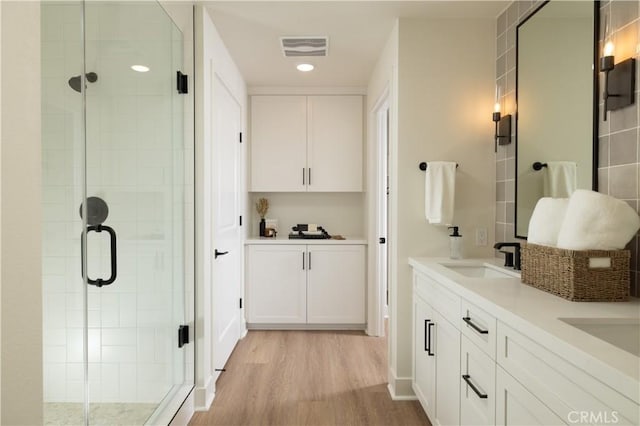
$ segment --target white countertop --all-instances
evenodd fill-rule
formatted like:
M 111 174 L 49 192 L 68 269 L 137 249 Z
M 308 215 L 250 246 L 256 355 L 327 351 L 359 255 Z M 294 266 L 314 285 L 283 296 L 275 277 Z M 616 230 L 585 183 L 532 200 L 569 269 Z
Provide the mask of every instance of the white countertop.
M 521 331 L 530 338 L 639 404 L 640 404 L 640 358 L 611 344 L 584 332 L 558 319 L 561 318 L 627 318 L 640 319 L 640 299 L 631 298 L 629 302 L 602 303 L 598 302 L 572 302 L 537 289 L 522 283 L 519 278 L 471 278 L 463 276 L 447 268 L 441 264 L 476 264 L 484 262 L 500 266 L 504 262 L 499 259 L 476 259 L 454 260 L 447 258 L 410 258 L 409 263 L 415 270 L 431 277 L 453 292 L 484 309 L 506 324 Z
M 355 237 L 347 237 L 343 240 L 331 239 L 289 239 L 288 236 L 279 236 L 275 238 L 267 237 L 257 237 L 245 239 L 245 245 L 257 245 L 280 244 L 303 245 L 345 245 L 343 244 L 352 245 L 366 245 L 367 243 L 366 239 Z

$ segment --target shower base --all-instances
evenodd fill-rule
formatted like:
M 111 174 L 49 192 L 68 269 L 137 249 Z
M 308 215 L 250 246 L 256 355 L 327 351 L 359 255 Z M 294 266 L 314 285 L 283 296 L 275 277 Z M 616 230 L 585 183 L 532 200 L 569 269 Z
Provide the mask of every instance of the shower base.
M 90 407 L 90 425 L 143 425 L 151 416 L 159 404 L 131 403 L 93 403 Z M 44 403 L 44 425 L 83 425 L 83 404 L 79 403 Z

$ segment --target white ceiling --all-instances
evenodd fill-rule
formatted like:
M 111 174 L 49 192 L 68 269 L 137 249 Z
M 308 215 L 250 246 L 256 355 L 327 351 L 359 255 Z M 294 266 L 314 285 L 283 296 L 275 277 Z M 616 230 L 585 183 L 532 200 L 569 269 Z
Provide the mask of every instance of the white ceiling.
M 449 1 L 212 1 L 206 2 L 207 8 L 224 42 L 249 86 L 320 86 L 365 87 L 377 60 L 390 34 L 396 18 L 495 18 L 509 3 L 505 1 Z M 322 58 L 285 58 L 280 49 L 280 36 L 322 36 L 329 36 L 329 56 Z M 302 62 L 310 62 L 317 68 L 309 73 L 301 73 L 295 69 L 295 65 Z

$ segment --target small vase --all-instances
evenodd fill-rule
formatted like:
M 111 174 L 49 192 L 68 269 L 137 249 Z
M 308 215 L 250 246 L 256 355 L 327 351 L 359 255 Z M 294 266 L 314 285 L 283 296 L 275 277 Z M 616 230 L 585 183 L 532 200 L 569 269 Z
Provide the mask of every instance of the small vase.
M 259 225 L 259 236 L 264 238 L 265 234 L 266 223 L 264 218 L 261 218 Z

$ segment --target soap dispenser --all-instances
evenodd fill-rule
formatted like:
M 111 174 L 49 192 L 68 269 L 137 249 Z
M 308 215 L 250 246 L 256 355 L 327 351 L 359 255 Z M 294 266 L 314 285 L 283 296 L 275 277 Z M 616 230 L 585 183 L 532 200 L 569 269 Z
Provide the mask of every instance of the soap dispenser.
M 450 233 L 450 259 L 460 259 L 463 257 L 462 254 L 463 244 L 462 237 L 459 233 L 459 226 L 453 226 L 447 228 L 453 230 L 451 235 Z

